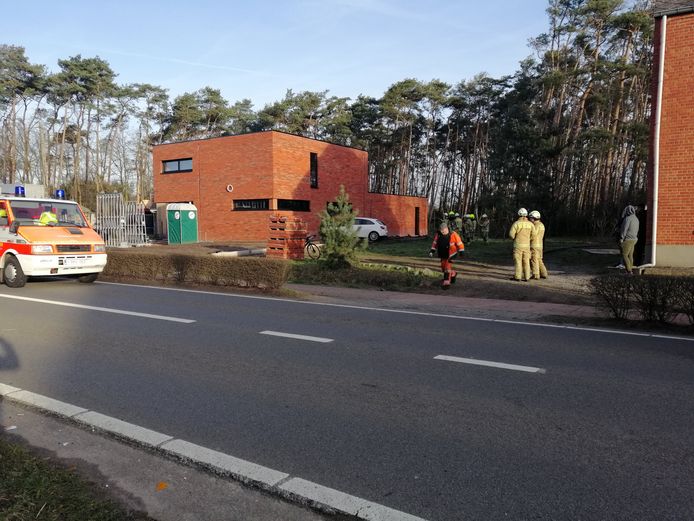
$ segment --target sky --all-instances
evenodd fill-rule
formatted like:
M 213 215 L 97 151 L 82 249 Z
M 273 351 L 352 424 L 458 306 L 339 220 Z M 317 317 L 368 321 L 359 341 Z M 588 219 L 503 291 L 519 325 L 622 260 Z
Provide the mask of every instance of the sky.
M 527 41 L 547 30 L 546 0 L 240 0 L 173 0 L 110 0 L 18 1 L 0 0 L 0 43 L 24 47 L 30 62 L 46 65 L 50 71 L 58 71 L 57 60 L 75 56 L 104 58 L 117 74 L 118 84 L 149 83 L 166 88 L 172 97 L 209 86 L 218 90 L 231 103 L 248 97 L 257 109 L 283 98 L 287 90 L 329 91 L 329 95 L 353 98 L 361 94 L 378 98 L 395 82 L 411 77 L 425 82 L 436 78 L 453 85 L 483 72 L 495 77 L 515 73 L 521 60 L 533 54 Z

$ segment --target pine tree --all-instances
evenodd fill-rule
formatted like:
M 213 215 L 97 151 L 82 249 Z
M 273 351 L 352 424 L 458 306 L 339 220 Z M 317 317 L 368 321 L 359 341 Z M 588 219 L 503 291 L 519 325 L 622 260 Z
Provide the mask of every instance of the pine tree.
M 321 237 L 324 243 L 322 259 L 332 268 L 345 268 L 351 266 L 356 261 L 358 249 L 364 248 L 353 225 L 357 214 L 353 209 L 343 185 L 341 185 L 339 193 L 334 203 L 329 203 L 327 209 L 320 213 L 321 222 L 320 227 Z

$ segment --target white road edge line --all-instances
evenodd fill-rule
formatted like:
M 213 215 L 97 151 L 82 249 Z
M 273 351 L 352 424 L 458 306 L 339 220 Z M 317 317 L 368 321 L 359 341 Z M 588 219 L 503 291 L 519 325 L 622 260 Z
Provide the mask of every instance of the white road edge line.
M 167 291 L 174 291 L 210 295 L 231 298 L 263 300 L 320 306 L 332 307 L 401 314 L 406 314 L 422 316 L 496 323 L 505 323 L 513 325 L 524 325 L 538 327 L 553 328 L 626 335 L 656 338 L 663 338 L 657 333 L 640 333 L 614 329 L 601 329 L 555 324 L 527 322 L 479 317 L 424 312 L 353 305 L 306 301 L 284 298 L 247 295 L 209 291 L 146 285 L 98 281 L 94 284 L 113 285 Z M 694 337 L 669 336 L 668 339 L 681 341 L 694 342 Z
M 303 335 L 272 331 L 267 330 L 259 332 L 259 334 L 288 338 L 301 340 L 305 340 L 314 342 L 325 343 L 333 342 L 333 339 Z
M 547 373 L 545 369 L 536 367 L 511 364 L 489 361 L 474 359 L 442 355 L 434 356 L 434 359 L 461 363 L 505 369 L 533 373 L 538 373 L 542 374 Z
M 160 320 L 182 323 L 188 324 L 196 322 L 195 320 L 145 313 L 93 306 L 34 298 L 20 296 L 14 295 L 0 294 L 0 298 L 6 298 L 59 306 L 98 311 L 139 317 Z
M 143 445 L 164 455 L 172 456 L 186 463 L 209 469 L 245 483 L 249 483 L 287 499 L 325 511 L 349 515 L 364 521 L 428 521 L 421 518 L 354 496 L 310 482 L 300 478 L 219 452 L 111 417 L 8 385 L 0 382 L 0 399 L 5 399 L 83 425 L 88 425 L 137 445 Z

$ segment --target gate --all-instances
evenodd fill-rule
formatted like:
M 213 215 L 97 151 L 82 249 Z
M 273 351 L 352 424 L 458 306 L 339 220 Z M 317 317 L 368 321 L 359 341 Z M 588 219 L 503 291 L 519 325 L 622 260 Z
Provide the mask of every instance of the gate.
M 97 194 L 97 203 L 95 228 L 103 238 L 107 246 L 116 247 L 142 246 L 147 244 L 144 204 L 131 201 L 124 201 L 121 193 L 104 194 Z

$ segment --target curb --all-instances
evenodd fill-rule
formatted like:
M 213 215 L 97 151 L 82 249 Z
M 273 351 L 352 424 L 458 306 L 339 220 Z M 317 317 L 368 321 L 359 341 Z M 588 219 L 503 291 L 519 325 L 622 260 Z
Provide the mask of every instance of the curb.
M 48 415 L 57 417 L 98 432 L 103 433 L 191 466 L 202 468 L 220 475 L 260 489 L 294 503 L 312 508 L 326 514 L 340 514 L 367 521 L 427 521 L 421 518 L 354 496 L 269 468 L 154 431 L 90 410 L 5 384 L 0 382 L 0 399 L 37 410 Z

